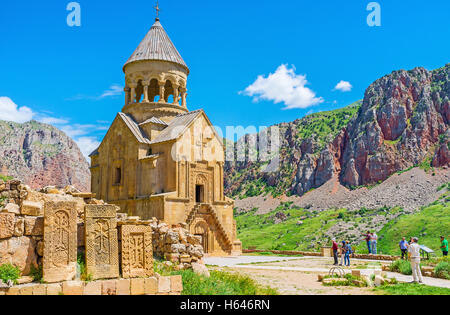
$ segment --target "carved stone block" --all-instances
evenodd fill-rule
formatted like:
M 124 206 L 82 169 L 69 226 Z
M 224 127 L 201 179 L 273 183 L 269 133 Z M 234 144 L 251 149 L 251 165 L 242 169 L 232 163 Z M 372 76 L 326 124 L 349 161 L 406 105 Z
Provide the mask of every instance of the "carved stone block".
M 15 221 L 15 214 L 11 213 L 0 213 L 0 239 L 4 239 L 12 237 L 14 235 Z
M 93 279 L 104 279 L 119 278 L 118 240 L 116 214 L 116 207 L 112 205 L 85 205 L 85 228 L 86 250 L 86 265 L 88 274 L 92 275 Z
M 153 256 L 152 233 L 152 229 L 150 226 L 140 225 L 123 225 L 121 228 L 122 258 L 121 256 L 122 268 L 122 274 L 123 278 L 128 278 L 149 277 L 153 275 Z
M 44 229 L 44 245 L 43 268 L 43 280 L 48 283 L 52 283 L 64 281 L 69 281 L 75 278 L 76 274 L 77 258 L 77 211 L 75 202 L 62 201 L 62 202 L 45 202 Z

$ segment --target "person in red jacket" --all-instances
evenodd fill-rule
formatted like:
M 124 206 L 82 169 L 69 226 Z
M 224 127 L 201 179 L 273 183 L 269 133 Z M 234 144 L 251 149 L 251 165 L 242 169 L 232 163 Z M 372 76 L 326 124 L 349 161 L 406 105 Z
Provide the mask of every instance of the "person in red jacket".
M 338 248 L 339 248 L 335 238 L 332 239 L 333 244 L 332 246 L 334 261 L 334 265 L 337 266 L 338 264 Z

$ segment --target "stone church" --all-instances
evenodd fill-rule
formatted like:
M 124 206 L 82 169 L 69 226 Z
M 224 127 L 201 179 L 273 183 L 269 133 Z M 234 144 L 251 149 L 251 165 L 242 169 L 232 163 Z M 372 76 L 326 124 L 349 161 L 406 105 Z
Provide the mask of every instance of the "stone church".
M 224 195 L 224 152 L 223 143 L 203 110 L 189 111 L 187 105 L 187 80 L 189 69 L 157 18 L 151 29 L 124 66 L 125 80 L 125 105 L 112 124 L 98 149 L 91 154 L 91 179 L 92 191 L 101 199 L 120 206 L 122 212 L 145 219 L 157 218 L 170 225 L 186 223 L 191 233 L 201 237 L 205 253 L 212 255 L 237 255 L 241 253 L 241 243 L 236 236 L 236 223 L 233 217 L 234 201 Z

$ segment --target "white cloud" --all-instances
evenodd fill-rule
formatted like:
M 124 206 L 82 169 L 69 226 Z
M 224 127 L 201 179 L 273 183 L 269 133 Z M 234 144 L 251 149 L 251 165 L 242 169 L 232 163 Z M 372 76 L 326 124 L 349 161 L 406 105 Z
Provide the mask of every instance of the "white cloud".
M 335 87 L 334 89 L 337 90 L 344 92 L 349 92 L 351 91 L 353 87 L 350 83 L 351 82 L 341 80 Z
M 273 73 L 270 74 L 266 77 L 262 76 L 258 76 L 257 80 L 243 91 L 239 94 L 244 94 L 252 97 L 255 102 L 262 100 L 266 100 L 273 101 L 275 104 L 282 103 L 286 104 L 284 109 L 290 109 L 299 108 L 304 109 L 324 102 L 323 97 L 317 97 L 315 92 L 307 87 L 308 82 L 306 79 L 306 75 L 296 75 L 294 66 L 289 69 L 288 66 L 283 64 Z
M 46 116 L 46 117 L 39 118 L 38 121 L 42 123 L 53 125 L 61 125 L 66 124 L 70 121 L 61 118 L 49 117 Z
M 87 100 L 96 101 L 104 99 L 110 97 L 114 97 L 122 94 L 123 92 L 123 86 L 117 84 L 113 84 L 99 96 L 94 96 L 90 95 L 80 94 L 64 99 L 67 101 L 74 101 Z
M 82 137 L 75 140 L 81 151 L 84 156 L 89 160 L 89 155 L 96 149 L 97 149 L 100 144 L 100 142 L 94 137 Z
M 13 122 L 22 123 L 32 120 L 35 114 L 31 109 L 25 106 L 19 108 L 19 106 L 14 103 L 10 98 L 6 97 L 0 97 L 0 120 L 13 121 Z
M 66 133 L 69 137 L 74 138 L 88 134 L 94 129 L 96 129 L 97 125 L 93 125 L 85 124 L 87 125 L 79 124 L 74 124 L 72 125 L 65 125 L 60 127 L 61 130 Z
M 123 87 L 119 85 L 115 84 L 112 84 L 109 89 L 104 92 L 103 93 L 99 98 L 100 99 L 106 98 L 107 97 L 111 97 L 119 95 L 123 93 Z

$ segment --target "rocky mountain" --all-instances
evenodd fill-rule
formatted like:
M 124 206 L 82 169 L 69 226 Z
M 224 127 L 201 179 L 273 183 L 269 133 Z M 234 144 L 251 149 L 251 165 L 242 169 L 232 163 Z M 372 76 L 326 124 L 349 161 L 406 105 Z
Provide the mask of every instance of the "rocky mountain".
M 50 185 L 61 187 L 72 185 L 83 191 L 90 191 L 90 176 L 89 165 L 75 142 L 61 131 L 49 125 L 33 121 L 22 124 L 10 122 L 0 121 L 0 173 L 3 177 L 8 176 L 19 179 L 24 183 L 35 189 Z
M 226 163 L 226 193 L 231 196 L 245 198 L 270 193 L 274 196 L 287 195 L 302 195 L 325 184 L 331 179 L 337 177 L 342 185 L 352 189 L 376 184 L 384 181 L 395 173 L 417 166 L 427 170 L 437 167 L 447 166 L 450 162 L 449 138 L 450 104 L 450 63 L 432 72 L 420 67 L 409 71 L 396 71 L 374 82 L 366 91 L 364 100 L 345 108 L 329 112 L 317 113 L 290 123 L 279 124 L 281 145 L 279 159 L 280 167 L 274 171 L 263 172 L 269 163 L 260 160 L 253 162 L 248 158 L 243 162 Z M 261 135 L 249 135 L 238 141 L 249 143 L 256 140 Z

